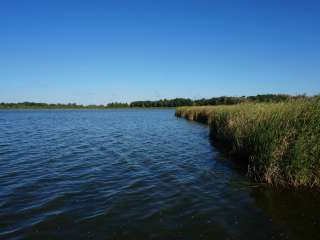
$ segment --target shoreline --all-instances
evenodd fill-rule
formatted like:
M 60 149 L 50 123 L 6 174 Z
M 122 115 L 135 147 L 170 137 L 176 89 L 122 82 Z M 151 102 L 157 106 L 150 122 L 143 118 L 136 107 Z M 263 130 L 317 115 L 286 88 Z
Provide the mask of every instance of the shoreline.
M 122 107 L 116 108 L 1 108 L 0 106 L 0 110 L 131 110 L 129 109 L 136 110 L 136 109 L 143 110 L 161 109 L 169 109 L 174 110 L 178 107 L 136 107 L 120 108 Z
M 242 104 L 230 106 L 225 105 L 221 106 L 199 107 L 185 107 L 177 108 L 175 115 L 182 118 L 189 120 L 203 123 L 208 125 L 210 130 L 210 139 L 226 151 L 232 158 L 248 165 L 248 177 L 257 182 L 267 183 L 274 186 L 320 188 L 320 98 L 308 101 L 293 101 L 282 103 L 270 103 Z

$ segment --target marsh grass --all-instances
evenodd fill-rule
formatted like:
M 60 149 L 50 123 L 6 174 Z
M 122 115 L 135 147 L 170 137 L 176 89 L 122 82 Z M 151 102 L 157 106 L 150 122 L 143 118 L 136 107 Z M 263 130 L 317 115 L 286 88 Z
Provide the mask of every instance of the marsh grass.
M 298 100 L 279 103 L 251 103 L 227 106 L 197 107 L 181 107 L 176 110 L 176 116 L 209 124 L 211 138 L 223 145 L 231 155 L 247 161 L 248 165 L 248 175 L 256 181 L 265 182 L 277 185 L 308 186 L 320 186 L 320 97 L 309 100 Z

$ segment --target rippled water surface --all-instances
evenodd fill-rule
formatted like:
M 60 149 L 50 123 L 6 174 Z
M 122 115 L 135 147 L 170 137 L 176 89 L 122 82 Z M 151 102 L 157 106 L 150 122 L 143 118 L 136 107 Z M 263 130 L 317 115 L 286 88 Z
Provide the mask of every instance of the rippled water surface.
M 80 110 L 22 110 L 18 111 L 0 111 L 0 239 L 303 239 L 319 239 L 319 197 L 309 192 L 276 191 L 248 182 L 243 172 L 231 161 L 226 159 L 211 146 L 208 137 L 208 128 L 202 125 L 175 118 L 173 110 Z

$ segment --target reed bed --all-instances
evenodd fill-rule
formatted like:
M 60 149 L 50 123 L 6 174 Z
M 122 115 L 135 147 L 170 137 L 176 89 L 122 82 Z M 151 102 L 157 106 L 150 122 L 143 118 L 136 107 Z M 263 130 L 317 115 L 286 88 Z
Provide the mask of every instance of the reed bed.
M 278 103 L 252 103 L 227 106 L 183 107 L 176 109 L 176 116 L 209 124 L 210 128 L 210 135 L 212 139 L 226 147 L 228 153 L 248 163 L 248 175 L 256 181 L 269 183 L 274 185 L 320 187 L 320 98 L 315 98 L 311 100 L 300 100 Z

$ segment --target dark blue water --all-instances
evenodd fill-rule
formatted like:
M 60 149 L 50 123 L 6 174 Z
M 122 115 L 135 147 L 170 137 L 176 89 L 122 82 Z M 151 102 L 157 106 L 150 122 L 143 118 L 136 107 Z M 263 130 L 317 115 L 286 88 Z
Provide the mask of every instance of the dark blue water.
M 173 110 L 79 110 L 22 110 L 18 111 L 0 111 L 0 239 L 302 239 L 313 239 L 318 238 L 319 198 L 312 193 L 306 192 L 275 191 L 263 186 L 248 182 L 244 172 L 212 147 L 208 138 L 208 129 L 203 125 L 175 118 Z

